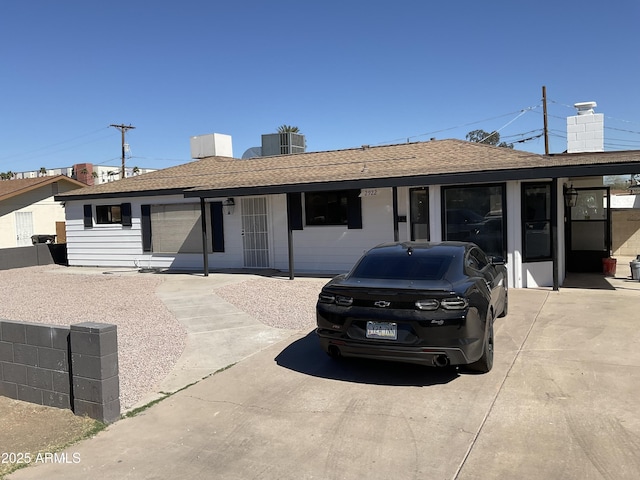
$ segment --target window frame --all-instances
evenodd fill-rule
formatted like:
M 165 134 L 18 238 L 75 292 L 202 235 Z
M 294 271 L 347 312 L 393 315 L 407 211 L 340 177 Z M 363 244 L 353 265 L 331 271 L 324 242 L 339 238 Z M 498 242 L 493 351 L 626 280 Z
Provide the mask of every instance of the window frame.
M 499 256 L 503 258 L 507 258 L 507 199 L 506 201 L 507 190 L 506 183 L 501 182 L 499 183 L 460 185 L 449 185 L 441 187 L 441 217 L 442 239 L 449 241 L 447 227 L 447 194 L 453 191 L 463 189 L 468 189 L 493 188 L 498 187 L 500 191 L 501 220 L 502 230 L 501 234 L 499 238 L 501 245 L 500 251 L 492 252 L 488 251 L 481 245 L 476 244 L 488 257 Z M 474 241 L 471 237 L 469 240 L 458 240 L 461 241 Z M 467 206 L 461 205 L 465 208 Z
M 303 195 L 304 199 L 301 211 L 304 221 L 304 227 L 346 227 L 349 229 L 363 229 L 362 214 L 362 202 L 360 189 L 345 189 L 343 190 L 333 190 L 306 192 Z M 310 196 L 327 196 L 331 194 L 338 195 L 338 202 L 339 208 L 344 210 L 340 212 L 338 216 L 345 219 L 338 222 L 334 220 L 329 222 L 311 221 L 312 216 L 310 201 Z M 297 221 L 291 225 L 300 226 Z M 326 202 L 326 208 L 329 208 L 329 202 Z M 294 214 L 293 208 L 289 211 Z M 344 200 L 347 204 L 342 204 Z
M 121 225 L 123 216 L 122 208 L 122 204 L 110 204 L 106 205 L 95 205 L 95 221 L 96 225 L 112 225 L 116 224 Z M 117 215 L 114 214 L 117 208 Z

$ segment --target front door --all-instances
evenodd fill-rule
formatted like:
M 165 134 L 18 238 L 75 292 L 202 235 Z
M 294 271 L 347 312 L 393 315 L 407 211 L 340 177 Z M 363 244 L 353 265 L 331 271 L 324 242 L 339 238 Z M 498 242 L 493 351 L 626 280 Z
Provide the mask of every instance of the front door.
M 588 188 L 576 188 L 578 195 L 575 207 L 566 207 L 566 236 L 567 272 L 603 272 L 602 259 L 610 256 L 611 247 L 610 193 L 609 187 L 590 187 Z
M 243 240 L 244 266 L 248 268 L 269 268 L 269 260 L 268 229 L 267 203 L 265 197 L 242 197 L 241 202 L 242 230 Z

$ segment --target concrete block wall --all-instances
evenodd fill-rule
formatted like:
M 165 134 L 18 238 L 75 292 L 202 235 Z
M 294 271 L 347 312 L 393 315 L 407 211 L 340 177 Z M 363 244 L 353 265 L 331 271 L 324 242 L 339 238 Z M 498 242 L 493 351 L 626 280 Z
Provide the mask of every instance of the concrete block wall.
M 628 209 L 624 210 L 612 210 L 612 246 L 613 256 L 626 256 L 635 257 L 640 254 L 640 209 Z
M 37 244 L 32 246 L 5 248 L 0 248 L 0 270 L 3 270 L 33 266 L 55 264 L 54 259 L 52 255 L 50 245 L 48 244 Z
M 120 413 L 117 348 L 117 331 L 115 325 L 87 322 L 65 327 L 13 321 L 0 319 L 0 395 L 15 399 L 48 406 L 71 409 L 78 415 L 84 415 L 108 423 L 118 420 Z
M 108 422 L 116 421 L 120 414 L 117 337 L 117 329 L 115 325 L 91 322 L 87 322 L 70 326 L 70 344 L 72 372 L 72 389 L 74 396 L 74 412 L 78 415 L 85 415 Z
M 588 152 L 600 152 L 604 151 L 604 114 L 588 114 L 586 115 L 580 115 L 572 116 L 567 118 L 567 153 Z

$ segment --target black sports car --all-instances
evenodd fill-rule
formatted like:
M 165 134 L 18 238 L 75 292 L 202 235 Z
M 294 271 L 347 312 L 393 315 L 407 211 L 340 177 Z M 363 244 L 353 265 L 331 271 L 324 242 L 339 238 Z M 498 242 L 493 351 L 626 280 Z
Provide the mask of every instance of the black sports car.
M 332 357 L 361 357 L 438 366 L 464 365 L 466 370 L 485 373 L 492 370 L 494 347 L 493 320 L 506 315 L 508 306 L 507 273 L 502 257 L 489 258 L 476 244 L 461 242 L 424 243 L 405 242 L 379 245 L 366 252 L 349 273 L 337 276 L 323 287 L 317 303 L 317 332 L 322 348 Z

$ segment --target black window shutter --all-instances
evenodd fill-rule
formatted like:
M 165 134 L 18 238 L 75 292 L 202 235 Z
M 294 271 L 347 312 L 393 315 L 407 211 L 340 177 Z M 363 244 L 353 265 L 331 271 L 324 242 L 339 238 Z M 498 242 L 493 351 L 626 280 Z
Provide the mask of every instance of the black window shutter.
M 360 190 L 349 190 L 347 199 L 347 203 L 348 229 L 363 229 L 362 218 L 362 210 L 361 205 Z
M 84 205 L 84 227 L 89 228 L 93 226 L 92 207 L 92 205 Z
M 302 199 L 302 193 L 287 193 L 287 216 L 289 225 L 292 230 L 303 230 L 303 222 Z
M 224 239 L 224 219 L 222 202 L 211 202 L 211 223 L 213 232 L 212 233 L 212 244 L 213 252 L 225 252 Z
M 142 238 L 143 252 L 152 252 L 152 241 L 151 218 L 151 210 L 150 205 L 141 205 L 141 222 Z
M 131 203 L 125 203 L 121 204 L 121 217 L 122 225 L 125 226 L 132 226 L 132 214 Z

